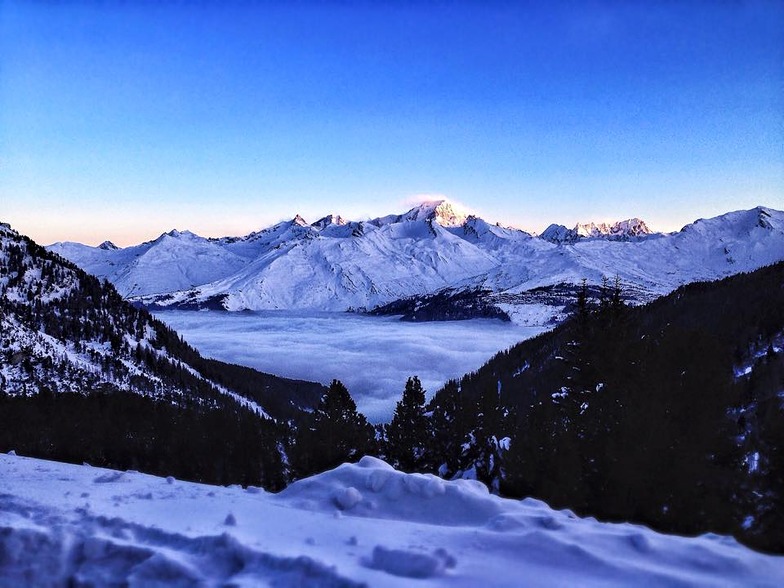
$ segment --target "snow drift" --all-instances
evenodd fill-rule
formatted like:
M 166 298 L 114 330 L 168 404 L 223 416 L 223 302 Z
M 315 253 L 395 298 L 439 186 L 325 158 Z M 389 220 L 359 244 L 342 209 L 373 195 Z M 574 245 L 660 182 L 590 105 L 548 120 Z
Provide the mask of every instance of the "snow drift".
M 666 536 L 636 525 L 603 523 L 552 510 L 539 500 L 512 501 L 492 496 L 478 482 L 444 481 L 429 475 L 405 474 L 372 457 L 298 482 L 276 496 L 252 487 L 214 487 L 129 472 L 117 472 L 0 454 L 0 585 L 98 585 L 127 582 L 131 586 L 153 585 L 404 586 L 416 579 L 419 586 L 608 586 L 641 583 L 647 586 L 783 585 L 784 558 L 763 555 L 744 548 L 730 538 L 710 535 L 694 538 Z

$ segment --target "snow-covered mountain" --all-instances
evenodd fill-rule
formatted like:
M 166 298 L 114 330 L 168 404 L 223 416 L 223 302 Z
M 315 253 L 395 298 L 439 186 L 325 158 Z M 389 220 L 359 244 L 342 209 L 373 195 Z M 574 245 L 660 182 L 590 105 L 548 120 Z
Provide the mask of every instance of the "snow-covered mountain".
M 546 240 L 556 243 L 573 242 L 585 238 L 603 238 L 613 240 L 621 240 L 625 241 L 642 238 L 654 234 L 640 218 L 633 218 L 611 224 L 605 223 L 579 223 L 572 229 L 567 229 L 564 225 L 552 224 L 539 236 Z
M 542 319 L 557 316 L 569 297 L 570 290 L 584 279 L 593 286 L 617 275 L 628 295 L 639 302 L 668 292 L 687 282 L 713 279 L 756 268 L 784 259 L 784 212 L 761 207 L 696 222 L 673 234 L 652 233 L 640 218 L 609 224 L 578 224 L 573 230 L 553 224 L 539 237 L 491 223 L 463 211 L 446 200 L 421 204 L 405 213 L 363 221 L 348 221 L 332 214 L 310 225 L 301 216 L 240 238 L 205 239 L 189 233 L 172 231 L 151 242 L 122 249 L 59 242 L 49 247 L 88 271 L 112 281 L 123 295 L 155 306 L 188 308 L 368 310 L 409 298 L 426 302 L 428 296 L 472 293 L 507 316 Z M 564 294 L 554 297 L 553 288 Z
M 266 404 L 273 403 L 278 407 L 297 397 L 307 409 L 315 405 L 323 391 L 322 386 L 254 372 L 243 375 L 243 381 L 254 380 L 255 394 L 239 393 L 229 373 L 234 368 L 203 358 L 174 332 L 144 310 L 136 308 L 121 297 L 110 283 L 103 282 L 16 232 L 6 224 L 0 224 L 0 348 L 0 394 L 30 396 L 45 390 L 51 393 L 104 391 L 131 393 L 184 405 L 245 407 L 261 415 L 267 415 Z M 173 243 L 184 242 L 190 252 L 203 252 L 212 246 L 189 234 L 171 233 L 156 241 L 155 249 L 171 255 L 170 259 L 183 261 L 184 251 Z M 128 256 L 135 253 L 105 245 L 93 250 Z M 184 272 L 196 271 L 192 263 L 173 264 Z M 227 259 L 227 252 L 216 246 L 215 252 Z M 153 244 L 145 244 L 134 250 L 151 249 Z
M 444 481 L 430 475 L 404 474 L 371 457 L 298 482 L 276 496 L 254 488 L 209 486 L 142 474 L 58 463 L 0 454 L 0 584 L 4 585 L 255 586 L 410 586 L 434 587 L 569 586 L 781 586 L 784 581 L 784 558 L 753 552 L 727 537 L 712 535 L 690 538 L 659 534 L 639 525 L 603 523 L 550 509 L 545 503 L 531 499 L 516 501 L 491 496 L 481 484 L 467 480 Z
M 111 281 L 124 297 L 132 297 L 186 289 L 217 280 L 238 271 L 248 263 L 248 257 L 234 253 L 228 243 L 204 239 L 188 231 L 173 230 L 151 241 L 127 248 L 119 248 L 108 240 L 95 248 L 76 243 L 57 243 L 47 248 L 75 263 L 87 272 Z

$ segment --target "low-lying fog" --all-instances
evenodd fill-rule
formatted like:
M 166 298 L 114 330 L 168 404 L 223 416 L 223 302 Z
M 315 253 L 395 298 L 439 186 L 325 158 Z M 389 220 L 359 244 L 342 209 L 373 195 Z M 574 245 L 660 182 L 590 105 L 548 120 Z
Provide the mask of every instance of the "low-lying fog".
M 204 355 L 228 362 L 249 366 L 265 372 L 288 377 L 328 383 L 334 378 L 341 380 L 348 388 L 361 411 L 374 423 L 388 421 L 409 377 L 417 374 L 430 396 L 448 380 L 477 369 L 497 352 L 543 331 L 544 327 L 524 327 L 489 319 L 462 321 L 415 323 L 402 322 L 396 317 L 374 317 L 345 313 L 308 313 L 285 311 L 270 311 L 233 313 L 213 311 L 162 311 L 155 315 L 176 330 Z

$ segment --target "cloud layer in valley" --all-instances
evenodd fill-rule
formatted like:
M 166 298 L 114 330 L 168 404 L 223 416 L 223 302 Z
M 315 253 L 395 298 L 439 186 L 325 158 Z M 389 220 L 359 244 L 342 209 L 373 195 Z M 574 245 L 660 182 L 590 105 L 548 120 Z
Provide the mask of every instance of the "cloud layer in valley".
M 282 376 L 328 383 L 336 377 L 349 388 L 361 411 L 374 423 L 389 420 L 409 376 L 417 375 L 431 395 L 446 381 L 478 368 L 497 352 L 543 331 L 541 327 L 521 327 L 495 320 L 480 320 L 421 323 L 404 323 L 393 317 L 374 317 L 337 313 L 298 313 L 274 311 L 240 313 L 167 311 L 157 315 L 205 355 Z

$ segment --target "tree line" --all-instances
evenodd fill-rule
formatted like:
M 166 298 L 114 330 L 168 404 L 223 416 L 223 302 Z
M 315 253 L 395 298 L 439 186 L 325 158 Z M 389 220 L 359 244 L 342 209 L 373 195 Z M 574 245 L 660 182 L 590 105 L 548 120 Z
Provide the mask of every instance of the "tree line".
M 430 472 L 445 477 L 472 477 L 487 483 L 494 491 L 509 497 L 535 496 L 555 506 L 608 520 L 641 522 L 662 531 L 689 534 L 712 532 L 731 534 L 755 548 L 784 553 L 784 281 L 784 262 L 753 272 L 712 283 L 691 284 L 643 307 L 626 307 L 619 284 L 606 282 L 593 295 L 584 284 L 578 291 L 571 319 L 556 329 L 502 352 L 477 371 L 445 385 L 428 403 L 418 378 L 410 377 L 390 423 L 373 428 L 361 417 L 339 381 L 329 388 L 334 398 L 320 408 L 296 441 L 298 455 L 307 455 L 299 474 L 304 476 L 372 451 L 404 471 Z M 317 445 L 327 439 L 330 450 L 320 453 Z

